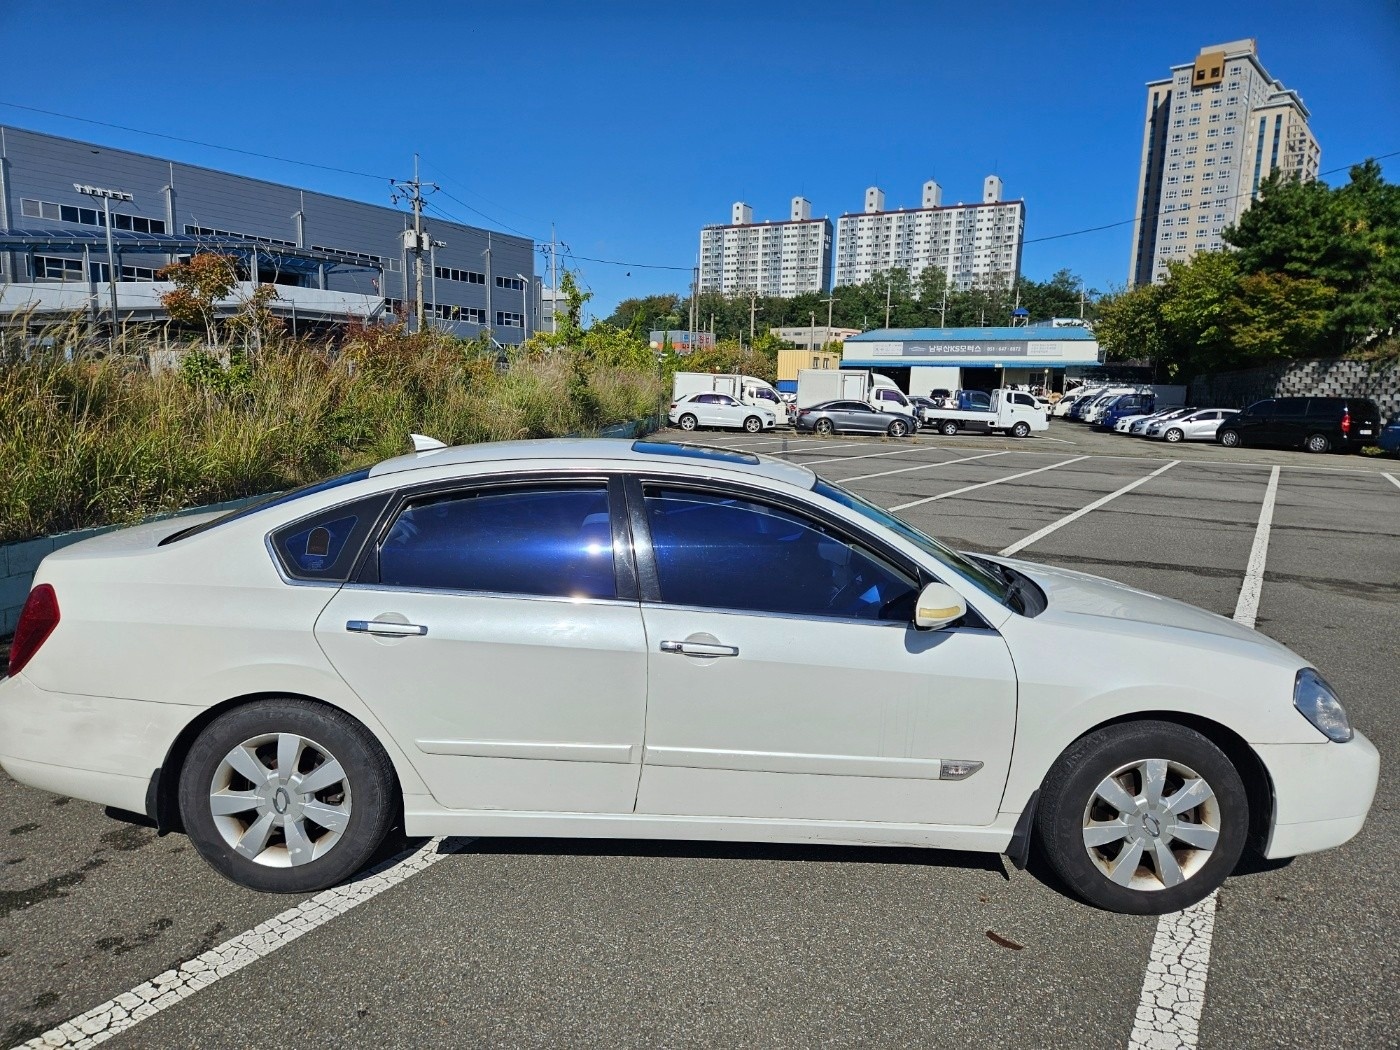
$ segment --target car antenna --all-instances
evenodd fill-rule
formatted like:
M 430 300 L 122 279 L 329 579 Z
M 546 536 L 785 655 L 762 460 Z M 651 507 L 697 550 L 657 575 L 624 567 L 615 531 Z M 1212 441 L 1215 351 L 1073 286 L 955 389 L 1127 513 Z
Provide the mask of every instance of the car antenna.
M 410 438 L 415 452 L 420 453 L 432 451 L 448 447 L 444 442 L 421 434 L 411 433 Z

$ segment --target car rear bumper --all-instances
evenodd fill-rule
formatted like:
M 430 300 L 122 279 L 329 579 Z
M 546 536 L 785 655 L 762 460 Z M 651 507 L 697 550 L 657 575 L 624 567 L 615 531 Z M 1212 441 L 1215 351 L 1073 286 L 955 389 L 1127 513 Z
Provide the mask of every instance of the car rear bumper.
M 1377 788 L 1380 764 L 1378 749 L 1359 731 L 1348 743 L 1286 744 L 1262 744 L 1253 746 L 1269 772 L 1274 788 L 1273 820 L 1263 854 L 1273 860 L 1322 850 L 1343 844 L 1359 832 L 1365 820 Z
M 135 812 L 145 812 L 147 788 L 153 771 L 162 765 L 175 737 L 202 709 L 192 706 L 42 691 L 23 674 L 0 682 L 0 767 L 22 784 L 93 802 Z

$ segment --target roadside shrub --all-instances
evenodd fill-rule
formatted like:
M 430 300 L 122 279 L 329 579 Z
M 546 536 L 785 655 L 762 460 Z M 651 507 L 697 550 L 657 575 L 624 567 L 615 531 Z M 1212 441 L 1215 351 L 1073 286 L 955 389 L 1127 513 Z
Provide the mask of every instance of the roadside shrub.
M 0 543 L 94 525 L 131 523 L 151 514 L 292 487 L 406 452 L 410 432 L 426 433 L 449 444 L 591 433 L 608 424 L 652 415 L 661 401 L 661 382 L 655 371 L 597 364 L 564 346 L 543 355 L 522 355 L 505 371 L 498 371 L 494 355 L 438 333 L 408 334 L 401 329 L 368 329 L 348 334 L 338 349 L 322 343 L 276 338 L 255 354 L 188 351 L 178 367 L 152 374 L 141 353 L 96 354 L 59 337 L 43 348 L 0 358 Z

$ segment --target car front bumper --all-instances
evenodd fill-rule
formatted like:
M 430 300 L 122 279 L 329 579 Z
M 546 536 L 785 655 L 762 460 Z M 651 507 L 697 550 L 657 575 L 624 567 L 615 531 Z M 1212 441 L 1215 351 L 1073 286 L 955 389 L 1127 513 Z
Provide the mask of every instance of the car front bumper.
M 1254 749 L 1268 770 L 1274 790 L 1273 818 L 1264 850 L 1265 858 L 1275 859 L 1324 850 L 1344 843 L 1360 832 L 1375 794 L 1379 778 L 1380 760 L 1376 747 L 1358 731 L 1350 742 L 1341 744 L 1326 742 L 1311 744 L 1255 744 Z
M 0 682 L 0 767 L 20 783 L 87 801 L 140 813 L 145 812 L 147 789 L 154 771 L 162 765 L 175 736 L 202 710 L 194 706 L 42 691 L 23 674 Z

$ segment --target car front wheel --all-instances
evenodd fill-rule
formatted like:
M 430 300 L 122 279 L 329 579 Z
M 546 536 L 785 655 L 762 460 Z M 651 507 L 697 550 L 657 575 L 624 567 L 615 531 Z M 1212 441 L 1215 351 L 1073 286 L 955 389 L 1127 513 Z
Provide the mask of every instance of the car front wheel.
M 1217 889 L 1239 861 L 1248 833 L 1249 802 L 1240 775 L 1227 756 L 1206 737 L 1187 727 L 1168 722 L 1145 721 L 1111 726 L 1085 736 L 1069 747 L 1045 778 L 1036 815 L 1037 839 L 1049 864 L 1070 890 L 1091 904 L 1112 911 L 1135 914 L 1160 914 L 1189 907 Z
M 1238 431 L 1232 430 L 1222 430 L 1218 437 L 1219 443 L 1224 446 L 1233 448 L 1242 446 L 1242 441 L 1241 436 Z
M 763 428 L 762 420 L 756 416 L 749 416 L 744 420 L 743 429 L 747 432 L 753 434 L 761 432 Z
M 1022 421 L 1015 424 L 1011 432 L 1016 438 L 1024 438 L 1029 436 L 1031 429 L 1028 423 Z
M 1177 428 L 1170 428 L 1164 435 L 1164 440 L 1170 443 L 1177 443 L 1183 440 L 1184 436 L 1183 431 Z
M 341 711 L 302 700 L 287 698 L 258 701 L 217 716 L 197 737 L 182 768 L 179 784 L 180 810 L 186 832 L 199 853 L 216 871 L 239 885 L 265 892 L 298 893 L 318 891 L 344 881 L 366 864 L 385 840 L 396 810 L 392 765 L 378 742 L 363 726 Z
M 909 430 L 909 425 L 902 420 L 896 419 L 891 422 L 887 429 L 887 434 L 891 437 L 900 438 L 908 434 Z

